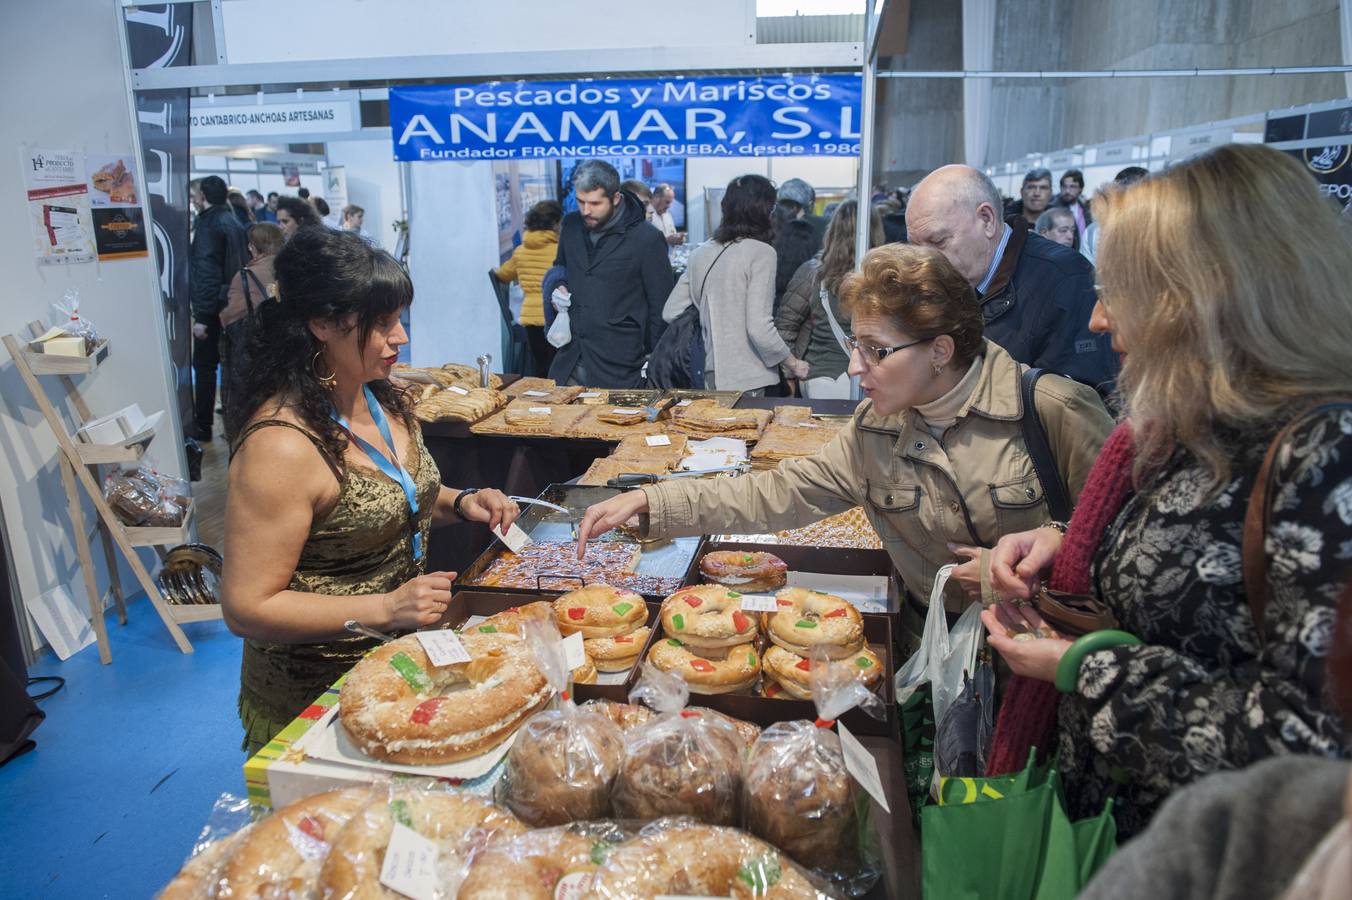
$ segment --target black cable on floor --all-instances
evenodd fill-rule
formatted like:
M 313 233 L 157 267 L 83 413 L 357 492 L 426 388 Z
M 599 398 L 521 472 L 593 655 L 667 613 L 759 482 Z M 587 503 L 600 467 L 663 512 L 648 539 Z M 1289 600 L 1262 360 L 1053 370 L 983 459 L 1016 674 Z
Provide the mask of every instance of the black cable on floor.
M 37 684 L 53 682 L 54 686 L 49 689 L 35 695 L 30 694 L 30 699 L 37 701 L 44 700 L 58 692 L 65 686 L 65 678 L 58 676 L 40 676 L 27 678 L 27 686 L 30 688 Z

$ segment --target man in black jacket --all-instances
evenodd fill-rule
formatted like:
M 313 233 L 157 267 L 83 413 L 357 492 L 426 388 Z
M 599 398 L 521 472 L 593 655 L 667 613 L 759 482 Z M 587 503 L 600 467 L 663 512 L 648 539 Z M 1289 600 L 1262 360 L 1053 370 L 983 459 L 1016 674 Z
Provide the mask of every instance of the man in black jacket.
M 664 234 L 647 223 L 644 204 L 628 192 L 621 191 L 618 172 L 606 162 L 591 160 L 578 165 L 573 182 L 579 210 L 564 217 L 555 265 L 565 267 L 572 340 L 558 350 L 548 374 L 560 384 L 580 384 L 604 388 L 630 388 L 642 385 L 641 370 L 664 327 L 660 312 L 674 285 Z
M 1107 335 L 1092 334 L 1087 327 L 1096 299 L 1093 267 L 1079 253 L 1031 233 L 1021 220 L 1012 227 L 1002 220 L 1000 194 L 987 176 L 968 166 L 950 165 L 933 171 L 913 191 L 906 213 L 909 241 L 914 244 L 939 250 L 972 285 L 982 306 L 986 337 L 1005 348 L 1019 362 L 1061 374 L 1096 388 L 1106 401 L 1112 393 L 1120 364 Z
M 227 185 L 218 175 L 203 178 L 192 193 L 192 202 L 198 211 L 190 249 L 190 294 L 193 319 L 194 421 L 190 435 L 204 442 L 212 439 L 221 328 L 219 316 L 232 278 L 247 261 L 247 233 L 227 203 Z

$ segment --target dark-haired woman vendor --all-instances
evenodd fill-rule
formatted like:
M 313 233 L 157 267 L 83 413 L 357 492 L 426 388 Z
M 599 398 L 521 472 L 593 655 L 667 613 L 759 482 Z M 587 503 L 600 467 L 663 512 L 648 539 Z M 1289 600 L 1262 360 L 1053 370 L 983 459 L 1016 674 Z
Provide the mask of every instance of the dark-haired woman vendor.
M 253 341 L 249 370 L 241 374 L 243 399 L 232 405 L 229 433 L 238 435 L 230 464 L 222 602 L 227 626 L 245 639 L 238 706 L 249 754 L 259 750 L 370 649 L 374 640 L 348 633 L 344 622 L 352 620 L 393 635 L 436 623 L 447 608 L 454 572 L 425 572 L 429 529 L 456 520 L 478 521 L 503 531 L 517 517 L 518 507 L 498 491 L 445 488 L 411 412 L 411 401 L 388 377 L 406 340 L 399 313 L 412 302 L 412 282 L 393 258 L 353 234 L 313 226 L 299 230 L 274 260 L 279 301 L 268 305 Z

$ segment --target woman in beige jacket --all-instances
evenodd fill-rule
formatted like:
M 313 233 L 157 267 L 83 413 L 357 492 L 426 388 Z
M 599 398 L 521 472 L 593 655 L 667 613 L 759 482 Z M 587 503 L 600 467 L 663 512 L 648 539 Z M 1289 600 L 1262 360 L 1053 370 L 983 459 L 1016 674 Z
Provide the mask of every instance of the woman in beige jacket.
M 913 605 L 922 605 L 941 565 L 963 562 L 950 583 L 946 606 L 955 612 L 981 592 L 980 548 L 990 548 L 1003 535 L 1048 524 L 1053 520 L 1023 436 L 1022 366 L 998 346 L 982 338 L 983 319 L 972 288 L 938 251 L 891 243 L 866 255 L 862 272 L 844 279 L 840 296 L 852 322 L 850 374 L 859 376 L 866 397 L 849 425 L 816 456 L 786 461 L 775 470 L 736 478 L 666 483 L 623 494 L 589 508 L 579 529 L 579 553 L 584 553 L 586 541 L 637 516 L 649 537 L 724 532 L 768 532 L 802 525 L 862 505 L 890 555 Z M 1034 403 L 1064 487 L 1073 504 L 1100 447 L 1115 424 L 1094 390 L 1061 376 L 1047 375 L 1037 380 Z

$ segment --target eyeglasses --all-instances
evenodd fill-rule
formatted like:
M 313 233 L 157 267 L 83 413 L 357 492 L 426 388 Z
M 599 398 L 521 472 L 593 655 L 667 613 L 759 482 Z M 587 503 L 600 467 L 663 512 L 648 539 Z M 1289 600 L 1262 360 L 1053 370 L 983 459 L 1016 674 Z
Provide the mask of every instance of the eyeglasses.
M 887 347 L 878 347 L 859 341 L 854 335 L 845 335 L 844 340 L 847 350 L 851 353 L 858 350 L 866 363 L 870 366 L 877 366 L 890 355 L 904 349 L 931 341 L 934 338 L 922 339 L 900 345 Z

